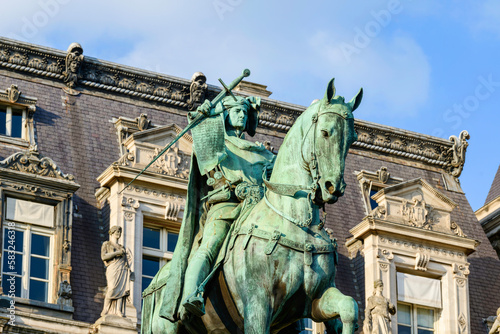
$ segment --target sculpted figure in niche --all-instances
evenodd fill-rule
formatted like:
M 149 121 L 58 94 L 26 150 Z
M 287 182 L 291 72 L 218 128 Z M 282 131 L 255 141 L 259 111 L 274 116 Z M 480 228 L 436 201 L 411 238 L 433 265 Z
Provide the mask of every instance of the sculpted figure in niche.
M 103 243 L 101 251 L 101 257 L 106 266 L 106 272 L 107 288 L 105 296 L 103 311 L 100 316 L 104 316 L 108 314 L 125 317 L 126 300 L 130 294 L 129 281 L 130 283 L 130 269 L 127 257 L 127 252 L 126 248 L 118 243 L 118 241 L 122 233 L 122 227 L 114 226 L 109 229 L 110 240 Z
M 497 316 L 494 323 L 493 324 L 489 332 L 489 334 L 499 334 L 500 332 L 500 308 L 498 308 L 497 311 Z
M 382 280 L 376 280 L 374 283 L 375 290 L 372 296 L 368 298 L 368 299 L 365 311 L 365 319 L 363 329 L 364 334 L 387 334 L 392 333 L 391 328 L 391 315 L 396 314 L 396 308 L 389 300 L 382 295 L 383 289 L 383 284 Z

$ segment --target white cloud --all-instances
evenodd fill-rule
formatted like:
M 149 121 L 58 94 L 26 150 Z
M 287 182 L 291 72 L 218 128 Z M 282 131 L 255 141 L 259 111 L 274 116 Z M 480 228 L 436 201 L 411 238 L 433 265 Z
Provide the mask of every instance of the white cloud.
M 350 35 L 337 30 L 337 34 L 319 32 L 311 38 L 311 44 L 317 52 L 323 54 L 336 77 L 342 78 L 342 85 L 349 91 L 356 91 L 361 84 L 365 90 L 363 114 L 367 115 L 371 113 L 381 113 L 387 116 L 397 116 L 406 117 L 415 115 L 420 107 L 427 101 L 430 87 L 430 65 L 421 47 L 410 37 L 400 32 L 396 32 L 388 38 L 373 37 L 366 47 L 359 47 L 361 44 L 355 42 L 356 35 L 350 40 L 343 37 Z M 344 50 L 349 48 L 345 45 L 352 47 L 354 51 L 350 54 Z

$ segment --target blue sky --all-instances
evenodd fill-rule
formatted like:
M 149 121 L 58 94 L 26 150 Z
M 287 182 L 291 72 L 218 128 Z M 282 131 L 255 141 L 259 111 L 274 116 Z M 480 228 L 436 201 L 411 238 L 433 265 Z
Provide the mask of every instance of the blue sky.
M 36 0 L 4 3 L 0 15 L 0 35 L 63 50 L 72 42 L 81 42 L 85 55 L 185 78 L 197 71 L 205 72 L 209 83 L 216 84 L 219 77 L 227 82 L 240 74 L 243 67 L 252 69 L 251 81 L 267 85 L 274 99 L 305 105 L 322 96 L 327 82 L 335 76 L 338 94 L 351 98 L 362 85 L 365 92 L 363 102 L 355 114 L 357 118 L 444 138 L 466 129 L 471 136 L 464 170 L 461 177 L 462 186 L 474 211 L 483 204 L 500 161 L 498 138 L 500 95 L 500 2 L 494 0 L 478 1 L 467 0 L 419 1 L 395 0 L 385 1 L 312 1 L 306 2 L 245 0 L 141 1 L 119 1 Z

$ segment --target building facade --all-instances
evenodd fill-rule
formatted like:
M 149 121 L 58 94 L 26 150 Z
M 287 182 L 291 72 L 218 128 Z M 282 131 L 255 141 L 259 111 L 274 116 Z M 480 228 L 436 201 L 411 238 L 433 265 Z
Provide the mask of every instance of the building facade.
M 195 109 L 205 98 L 212 99 L 221 89 L 207 84 L 205 76 L 197 71 L 190 80 L 173 77 L 96 59 L 84 54 L 83 47 L 75 43 L 64 52 L 0 37 L 0 204 L 2 208 L 2 268 L 0 306 L 0 325 L 4 332 L 45 333 L 128 333 L 140 330 L 142 293 L 159 269 L 171 259 L 184 211 L 193 139 L 187 133 L 129 187 L 125 187 L 187 124 L 187 112 Z M 465 162 L 468 134 L 463 132 L 446 140 L 356 119 L 357 141 L 352 145 L 346 161 L 345 180 L 348 186 L 343 197 L 334 205 L 327 205 L 326 228 L 337 241 L 339 255 L 336 282 L 342 292 L 355 298 L 359 305 L 361 329 L 366 315 L 365 305 L 374 292 L 376 280 L 384 283 L 383 295 L 397 308 L 389 327 L 401 333 L 488 333 L 488 323 L 482 320 L 494 315 L 500 303 L 500 261 L 460 187 L 459 177 Z M 100 320 L 106 293 L 106 268 L 102 260 L 102 246 L 109 238 L 108 232 L 114 225 L 122 228 L 120 241 L 127 251 L 125 256 L 131 273 L 126 309 L 127 323 L 113 324 Z M 271 99 L 266 86 L 243 82 L 234 94 L 262 96 L 262 106 L 257 134 L 251 139 L 265 144 L 269 150 L 277 152 L 287 132 L 305 107 Z M 321 326 L 306 320 L 304 332 L 321 332 Z

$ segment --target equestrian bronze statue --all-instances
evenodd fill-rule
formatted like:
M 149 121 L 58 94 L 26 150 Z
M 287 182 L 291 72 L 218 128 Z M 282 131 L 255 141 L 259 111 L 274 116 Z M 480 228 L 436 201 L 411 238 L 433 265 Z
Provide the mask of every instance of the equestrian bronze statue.
M 288 132 L 276 156 L 265 148 L 261 143 L 248 141 L 245 136 L 253 136 L 256 131 L 261 102 L 260 98 L 234 96 L 226 86 L 226 96 L 216 101 L 206 101 L 189 118 L 192 123 L 193 152 L 186 205 L 178 242 L 171 261 L 160 270 L 143 294 L 142 333 L 249 333 L 254 334 L 293 333 L 294 323 L 303 318 L 325 323 L 328 333 L 353 333 L 357 326 L 358 316 L 357 304 L 353 298 L 342 294 L 335 286 L 335 275 L 337 262 L 337 243 L 325 232 L 319 210 L 326 204 L 334 204 L 343 193 L 346 185 L 343 176 L 346 156 L 350 146 L 357 138 L 354 128 L 353 112 L 362 100 L 362 89 L 349 103 L 335 94 L 334 79 L 328 83 L 325 96 L 305 110 Z

